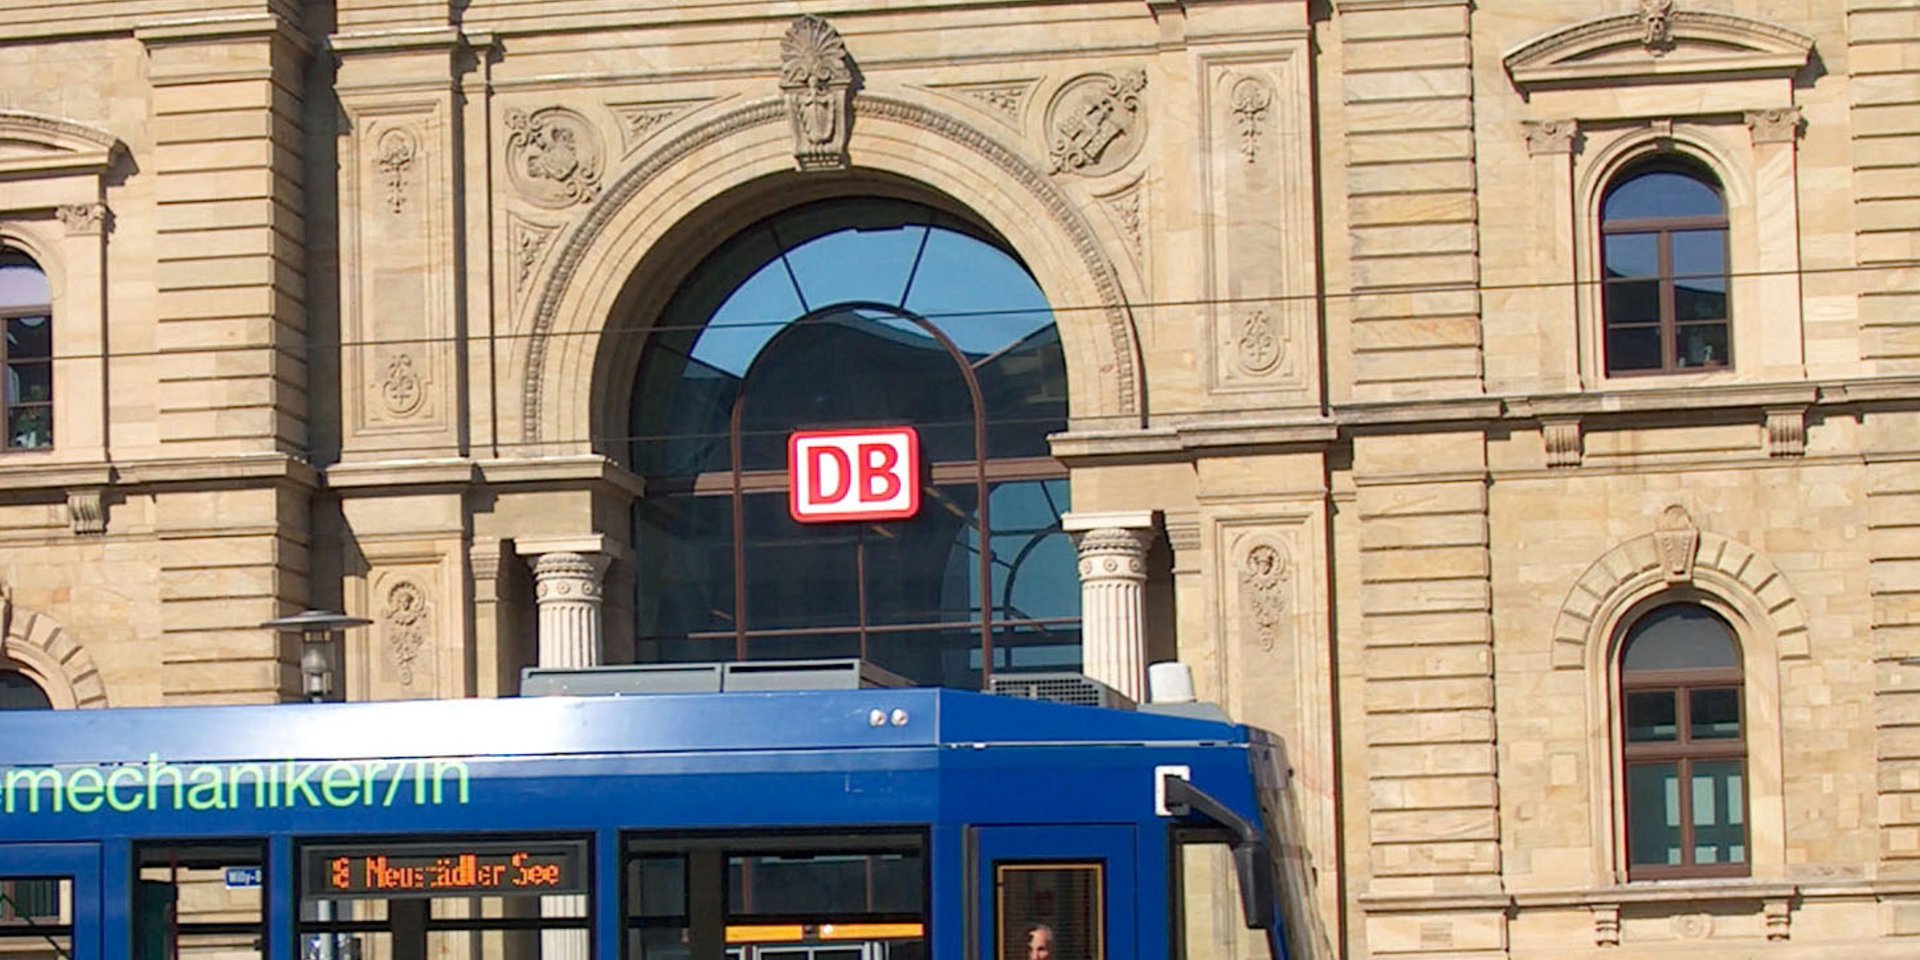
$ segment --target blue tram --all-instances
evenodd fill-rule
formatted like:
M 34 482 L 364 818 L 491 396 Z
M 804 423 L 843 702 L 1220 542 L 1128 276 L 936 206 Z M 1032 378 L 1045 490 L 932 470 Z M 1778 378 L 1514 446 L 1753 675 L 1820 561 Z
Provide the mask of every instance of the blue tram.
M 1268 829 L 1282 763 L 1260 733 L 1225 722 L 927 688 L 14 713 L 0 751 L 0 955 L 155 960 L 199 955 L 314 960 L 414 960 L 477 957 L 651 960 L 1126 960 L 1183 955 L 1182 886 L 1193 850 L 1211 849 L 1218 875 L 1238 878 L 1240 913 L 1278 960 L 1286 954 Z

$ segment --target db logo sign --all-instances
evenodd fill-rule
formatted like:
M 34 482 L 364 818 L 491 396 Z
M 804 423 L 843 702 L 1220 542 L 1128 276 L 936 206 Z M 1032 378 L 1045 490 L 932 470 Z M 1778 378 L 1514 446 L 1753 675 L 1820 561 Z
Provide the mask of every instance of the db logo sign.
M 796 522 L 811 523 L 904 519 L 917 514 L 920 499 L 918 435 L 912 427 L 859 430 L 797 432 L 791 435 L 789 446 L 790 514 Z

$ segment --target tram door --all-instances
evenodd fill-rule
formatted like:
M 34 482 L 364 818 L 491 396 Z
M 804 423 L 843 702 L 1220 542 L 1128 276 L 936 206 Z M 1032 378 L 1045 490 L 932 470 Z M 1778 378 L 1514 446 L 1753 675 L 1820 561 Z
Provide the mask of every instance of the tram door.
M 1138 904 L 1135 828 L 1133 826 L 995 827 L 979 829 L 980 960 L 1138 960 Z
M 0 958 L 11 960 L 101 960 L 100 947 L 100 853 L 97 845 L 84 843 L 0 844 Z

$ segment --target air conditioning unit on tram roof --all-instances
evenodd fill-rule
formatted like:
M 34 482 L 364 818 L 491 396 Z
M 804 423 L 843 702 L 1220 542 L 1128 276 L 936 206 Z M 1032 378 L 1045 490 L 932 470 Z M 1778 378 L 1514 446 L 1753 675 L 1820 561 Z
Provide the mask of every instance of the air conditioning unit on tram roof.
M 708 693 L 761 691 L 842 690 L 910 687 L 906 679 L 857 658 L 838 659 L 618 665 L 576 668 L 525 668 L 521 676 L 521 696 L 614 696 L 671 693 Z
M 1115 709 L 1132 709 L 1136 704 L 1118 691 L 1083 674 L 1066 672 L 1025 672 L 1021 673 L 995 673 L 990 680 L 988 692 L 997 695 L 1076 705 L 1093 706 Z

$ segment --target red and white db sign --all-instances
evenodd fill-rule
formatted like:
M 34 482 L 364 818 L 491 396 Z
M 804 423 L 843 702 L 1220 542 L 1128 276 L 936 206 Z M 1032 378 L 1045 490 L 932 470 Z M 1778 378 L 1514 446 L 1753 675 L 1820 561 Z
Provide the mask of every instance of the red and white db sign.
M 910 427 L 794 432 L 789 441 L 790 515 L 800 523 L 819 523 L 905 519 L 917 513 L 920 502 L 918 433 Z

